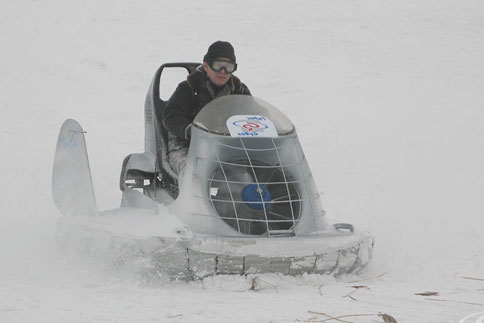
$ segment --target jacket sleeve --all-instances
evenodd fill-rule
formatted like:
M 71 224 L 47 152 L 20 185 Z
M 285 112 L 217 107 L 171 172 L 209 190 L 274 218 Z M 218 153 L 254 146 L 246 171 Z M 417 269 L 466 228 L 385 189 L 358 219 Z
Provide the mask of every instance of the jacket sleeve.
M 243 83 L 241 83 L 241 92 L 240 94 L 246 95 L 250 95 L 250 96 L 252 95 L 250 91 L 247 86 Z
M 163 121 L 162 122 L 164 127 L 170 132 L 180 139 L 185 139 L 185 129 L 191 122 L 192 117 L 190 116 L 189 109 L 192 102 L 192 92 L 190 87 L 187 82 L 180 83 L 175 91 L 168 101 L 163 112 L 162 117 Z
M 232 75 L 235 88 L 234 94 L 251 95 L 252 95 L 250 91 L 246 85 L 237 77 Z

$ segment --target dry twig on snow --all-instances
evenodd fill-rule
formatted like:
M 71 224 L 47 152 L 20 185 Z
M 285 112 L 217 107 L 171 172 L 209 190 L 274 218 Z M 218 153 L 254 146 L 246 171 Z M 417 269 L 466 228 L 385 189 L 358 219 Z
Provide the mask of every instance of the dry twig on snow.
M 319 312 L 307 311 L 310 313 L 315 314 L 322 315 L 332 320 L 334 320 L 340 322 L 348 323 L 352 323 L 353 322 L 345 321 L 340 319 L 329 315 L 325 313 Z M 323 322 L 320 320 L 316 321 L 319 322 Z
M 471 305 L 480 306 L 484 307 L 484 304 L 468 302 L 459 301 L 449 300 L 441 299 L 425 298 L 427 300 L 434 301 L 447 302 L 463 304 Z
M 414 295 L 421 296 L 439 296 L 439 293 L 437 292 L 426 291 L 426 292 L 415 293 Z
M 389 315 L 384 313 L 380 313 L 379 316 L 380 317 L 384 320 L 385 323 L 398 323 L 393 317 Z
M 389 271 L 385 272 L 376 276 L 367 278 L 361 280 L 351 281 L 347 283 L 354 283 L 366 281 L 382 277 L 390 272 L 387 272 Z
M 252 279 L 251 285 L 252 286 L 248 289 L 252 291 L 257 291 L 261 289 L 261 283 L 263 283 L 268 285 L 271 287 L 278 293 L 278 291 L 277 286 L 259 278 L 257 276 Z
M 323 296 L 322 289 L 322 288 L 324 285 L 325 284 L 321 284 L 318 289 L 319 294 L 322 296 Z
M 463 276 L 460 277 L 464 279 L 473 280 L 484 281 L 484 278 L 478 278 Z
M 340 320 L 343 318 L 355 317 L 376 316 L 381 317 L 385 323 L 399 323 L 392 316 L 384 313 L 374 314 L 358 314 L 346 315 L 334 317 L 324 313 L 311 311 L 308 311 L 309 313 L 322 315 L 328 317 L 328 318 L 316 321 L 313 320 L 304 322 L 325 322 L 334 321 L 350 323 L 352 322 L 348 321 Z
M 355 289 L 351 291 L 351 292 L 344 296 L 342 297 L 348 297 L 352 299 L 353 300 L 358 301 L 354 297 L 350 296 L 358 290 L 363 288 L 365 289 L 369 289 L 369 287 L 364 285 L 357 285 L 355 286 L 350 286 Z

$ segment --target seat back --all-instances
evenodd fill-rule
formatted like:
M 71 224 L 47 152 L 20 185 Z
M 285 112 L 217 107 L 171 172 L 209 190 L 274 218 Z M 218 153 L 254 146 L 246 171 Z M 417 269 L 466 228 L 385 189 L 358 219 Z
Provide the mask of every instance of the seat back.
M 182 68 L 186 70 L 188 74 L 192 73 L 202 63 L 192 63 L 169 63 L 161 65 L 156 72 L 154 76 L 146 97 L 145 106 L 145 151 L 150 153 L 156 157 L 156 164 L 158 168 L 158 172 L 164 187 L 167 188 L 171 195 L 176 195 L 178 190 L 177 178 L 176 174 L 168 163 L 167 154 L 168 133 L 163 125 L 162 120 L 163 112 L 167 102 L 160 97 L 160 81 L 164 70 L 170 68 Z

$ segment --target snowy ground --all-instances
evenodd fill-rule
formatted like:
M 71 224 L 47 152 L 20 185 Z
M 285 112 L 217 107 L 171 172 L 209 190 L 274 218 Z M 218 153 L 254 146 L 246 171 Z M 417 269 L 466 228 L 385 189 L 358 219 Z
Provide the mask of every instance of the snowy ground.
M 341 0 L 280 1 L 173 1 L 3 0 L 0 13 L 0 112 L 1 179 L 0 228 L 0 322 L 273 322 L 324 321 L 324 313 L 332 316 L 387 313 L 400 322 L 457 322 L 471 314 L 484 311 L 484 93 L 484 3 L 478 0 L 366 1 Z M 209 44 L 220 38 L 234 43 L 240 67 L 237 73 L 249 86 L 252 92 L 283 110 L 295 124 L 330 218 L 372 230 L 377 242 L 373 263 L 363 275 L 338 278 L 311 276 L 293 278 L 276 276 L 238 277 L 217 277 L 194 283 L 149 283 L 127 273 L 120 274 L 100 266 L 86 266 L 62 257 L 55 239 L 56 221 L 59 217 L 50 194 L 50 178 L 57 133 L 64 119 L 76 118 L 88 132 L 87 140 L 99 209 L 117 208 L 121 196 L 116 186 L 123 156 L 143 149 L 143 100 L 154 70 L 164 61 L 200 61 Z M 358 316 L 341 319 L 347 322 L 384 322 L 379 316 Z M 426 291 L 439 292 L 434 296 L 414 295 Z M 255 291 L 249 289 L 255 278 L 258 284 Z

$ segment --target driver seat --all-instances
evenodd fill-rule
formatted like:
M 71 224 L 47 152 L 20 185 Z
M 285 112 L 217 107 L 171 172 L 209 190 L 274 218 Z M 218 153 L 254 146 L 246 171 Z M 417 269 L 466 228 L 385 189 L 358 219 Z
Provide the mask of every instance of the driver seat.
M 133 188 L 142 189 L 144 194 L 149 196 L 155 199 L 157 189 L 164 189 L 174 200 L 178 195 L 178 183 L 177 176 L 169 164 L 167 156 L 168 152 L 167 146 L 168 140 L 168 133 L 162 123 L 162 115 L 167 102 L 160 97 L 160 82 L 163 71 L 169 68 L 181 68 L 186 70 L 188 74 L 194 72 L 201 63 L 188 62 L 190 63 L 169 63 L 161 65 L 155 73 L 146 97 L 144 110 L 145 120 L 145 140 L 144 144 L 145 152 L 137 154 L 130 154 L 124 159 L 121 173 L 120 184 L 120 188 L 123 192 L 126 188 Z

